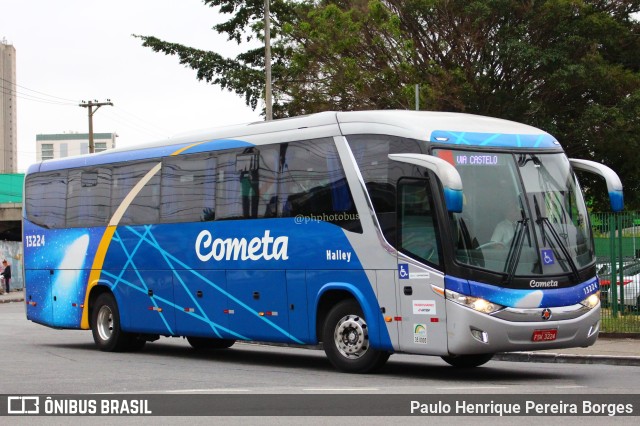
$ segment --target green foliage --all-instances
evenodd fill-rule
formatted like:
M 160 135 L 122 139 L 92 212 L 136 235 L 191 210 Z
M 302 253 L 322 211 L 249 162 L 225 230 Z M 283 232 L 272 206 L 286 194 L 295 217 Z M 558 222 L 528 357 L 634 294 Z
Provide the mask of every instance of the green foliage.
M 629 209 L 640 208 L 640 145 L 640 25 L 632 16 L 640 10 L 640 0 L 274 0 L 270 3 L 272 26 L 274 117 L 282 117 L 328 110 L 383 109 L 414 109 L 414 85 L 419 84 L 420 109 L 466 112 L 510 119 L 539 127 L 553 134 L 564 146 L 569 156 L 590 159 L 607 164 L 619 173 L 625 187 L 625 199 Z M 180 63 L 197 70 L 199 78 L 244 96 L 247 103 L 255 109 L 264 92 L 264 66 L 263 49 L 249 50 L 232 59 L 140 35 L 144 45 L 164 54 L 179 56 Z M 263 0 L 204 0 L 205 4 L 230 17 L 228 21 L 215 26 L 213 30 L 227 35 L 230 41 L 264 40 Z M 606 191 L 601 181 L 580 175 L 592 208 L 600 210 L 607 206 Z

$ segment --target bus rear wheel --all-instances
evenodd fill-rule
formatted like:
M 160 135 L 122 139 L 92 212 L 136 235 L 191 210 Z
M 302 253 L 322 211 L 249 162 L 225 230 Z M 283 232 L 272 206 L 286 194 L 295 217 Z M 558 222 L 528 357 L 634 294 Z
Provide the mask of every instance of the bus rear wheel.
M 223 349 L 230 348 L 237 340 L 229 339 L 203 338 L 204 337 L 185 337 L 193 349 L 199 350 L 216 349 Z
M 350 373 L 365 373 L 374 371 L 382 367 L 389 357 L 390 353 L 374 349 L 370 347 L 368 327 L 360 306 L 355 300 L 344 300 L 332 308 L 329 312 L 324 323 L 322 333 L 324 350 L 329 360 L 333 366 L 342 371 Z
M 144 346 L 145 341 L 121 330 L 119 313 L 116 301 L 112 294 L 108 293 L 104 293 L 99 295 L 93 308 L 91 326 L 94 341 L 100 350 L 108 352 L 118 352 L 132 350 L 139 350 Z
M 493 358 L 494 354 L 474 354 L 472 355 L 443 356 L 441 358 L 446 362 L 452 366 L 460 368 L 472 368 L 480 366 L 488 362 Z

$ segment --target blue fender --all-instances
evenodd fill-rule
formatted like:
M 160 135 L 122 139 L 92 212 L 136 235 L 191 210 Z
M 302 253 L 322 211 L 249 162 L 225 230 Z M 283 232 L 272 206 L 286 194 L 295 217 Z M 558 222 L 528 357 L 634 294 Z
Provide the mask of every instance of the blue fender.
M 374 294 L 367 296 L 357 287 L 351 283 L 343 282 L 328 282 L 321 287 L 318 292 L 315 299 L 314 308 L 310 314 L 310 336 L 318 341 L 315 325 L 317 321 L 317 316 L 319 301 L 326 292 L 334 290 L 349 292 L 360 305 L 366 318 L 372 319 L 366 323 L 369 328 L 369 337 L 371 345 L 374 349 L 389 351 L 394 350 L 386 327 L 380 327 L 385 323 L 380 311 L 380 307 Z

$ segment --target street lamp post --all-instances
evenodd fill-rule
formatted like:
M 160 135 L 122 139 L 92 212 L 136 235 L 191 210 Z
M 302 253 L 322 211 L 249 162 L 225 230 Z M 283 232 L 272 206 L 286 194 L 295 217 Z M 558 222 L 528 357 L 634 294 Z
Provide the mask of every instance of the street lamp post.
M 265 76 L 266 80 L 265 85 L 265 116 L 266 121 L 272 120 L 272 102 L 271 79 L 271 57 L 270 34 L 270 21 L 269 0 L 264 0 L 264 9 L 265 31 Z

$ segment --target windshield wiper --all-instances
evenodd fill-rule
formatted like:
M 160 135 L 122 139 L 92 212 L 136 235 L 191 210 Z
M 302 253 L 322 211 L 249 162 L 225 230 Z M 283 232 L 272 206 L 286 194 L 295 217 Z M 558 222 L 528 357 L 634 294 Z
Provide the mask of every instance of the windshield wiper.
M 512 281 L 515 272 L 520 259 L 525 234 L 524 230 L 528 228 L 528 221 L 527 217 L 517 221 L 515 233 L 511 243 L 505 264 L 505 272 L 507 273 L 506 284 Z
M 565 245 L 550 221 L 546 216 L 542 216 L 536 196 L 533 196 L 536 215 L 537 216 L 536 223 L 539 225 L 542 232 L 542 240 L 543 246 L 546 246 L 546 238 L 547 234 L 545 230 L 545 225 L 549 230 L 551 235 L 562 253 L 564 257 L 564 261 L 568 263 L 571 270 L 575 278 L 579 280 L 579 273 L 577 267 Z

